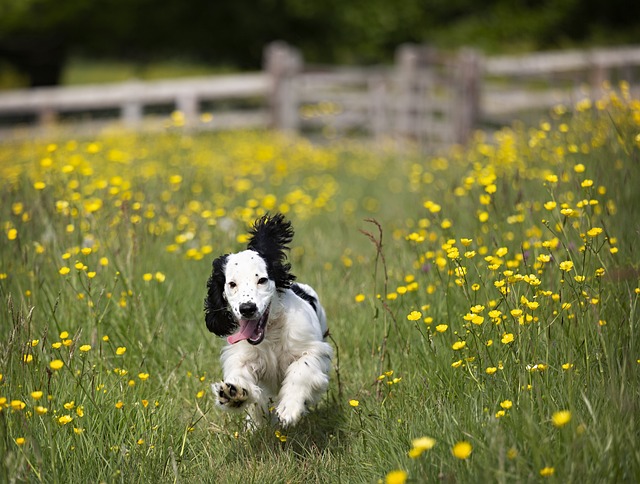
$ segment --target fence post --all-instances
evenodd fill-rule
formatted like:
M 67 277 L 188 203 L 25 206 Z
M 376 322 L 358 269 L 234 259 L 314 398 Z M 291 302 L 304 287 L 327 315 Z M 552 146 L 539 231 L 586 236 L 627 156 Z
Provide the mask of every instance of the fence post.
M 265 69 L 271 80 L 271 90 L 269 98 L 271 125 L 274 128 L 293 133 L 298 133 L 299 127 L 298 98 L 297 94 L 296 77 L 302 70 L 303 62 L 302 56 L 298 50 L 281 41 L 271 43 L 266 47 L 264 57 Z
M 184 115 L 185 126 L 189 127 L 195 125 L 197 121 L 198 111 L 198 100 L 196 96 L 192 93 L 181 93 L 176 100 L 176 109 Z
M 414 98 L 413 94 L 419 61 L 418 48 L 415 44 L 403 44 L 397 49 L 395 57 L 397 98 L 395 114 L 396 114 L 394 134 L 401 138 L 409 136 L 413 132 L 412 127 L 414 119 L 413 113 L 414 109 Z
M 48 106 L 45 106 L 37 112 L 37 123 L 42 127 L 48 128 L 55 125 L 57 120 L 58 116 L 55 110 Z
M 598 50 L 591 50 L 588 52 L 589 66 L 588 79 L 591 89 L 591 95 L 594 99 L 598 99 L 605 93 L 604 84 L 609 78 L 609 74 L 608 70 L 599 60 Z
M 453 118 L 454 126 L 454 142 L 463 144 L 468 140 L 479 117 L 480 105 L 481 67 L 482 62 L 480 54 L 476 51 L 472 49 L 462 49 L 458 54 L 454 76 L 456 98 L 454 101 Z

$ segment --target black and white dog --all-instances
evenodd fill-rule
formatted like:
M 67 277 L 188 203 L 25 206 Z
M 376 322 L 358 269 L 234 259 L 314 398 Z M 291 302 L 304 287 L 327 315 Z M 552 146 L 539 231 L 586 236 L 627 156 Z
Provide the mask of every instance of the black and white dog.
M 275 406 L 275 415 L 283 426 L 295 425 L 311 406 L 317 403 L 327 390 L 333 349 L 325 340 L 327 333 L 326 315 L 316 293 L 310 286 L 296 283 L 285 253 L 294 233 L 290 223 L 280 214 L 258 218 L 251 231 L 247 249 L 239 253 L 222 255 L 213 261 L 213 271 L 207 283 L 208 292 L 205 301 L 205 317 L 207 328 L 218 336 L 227 336 L 228 345 L 223 348 L 221 357 L 224 379 L 212 385 L 217 406 L 226 410 L 247 411 L 251 425 L 258 425 L 269 418 L 271 405 Z

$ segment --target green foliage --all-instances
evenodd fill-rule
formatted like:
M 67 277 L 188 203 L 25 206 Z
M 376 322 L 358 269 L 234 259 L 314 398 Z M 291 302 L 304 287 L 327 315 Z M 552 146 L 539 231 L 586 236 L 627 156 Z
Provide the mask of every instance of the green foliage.
M 166 58 L 180 58 L 243 69 L 260 67 L 264 48 L 270 41 L 283 40 L 300 48 L 308 61 L 330 63 L 388 63 L 399 45 L 406 42 L 427 43 L 446 48 L 474 46 L 489 52 L 504 52 L 556 48 L 587 43 L 613 44 L 638 42 L 639 4 L 620 0 L 605 2 L 568 0 L 543 2 L 496 0 L 477 2 L 469 0 L 405 0 L 398 2 L 379 0 L 316 1 L 304 0 L 236 0 L 232 2 L 212 2 L 208 0 L 165 0 L 160 7 L 150 0 L 95 0 L 90 2 L 78 0 L 31 0 L 27 1 L 5 0 L 0 3 L 0 54 L 31 76 L 33 82 L 56 82 L 56 72 L 38 78 L 38 69 L 58 70 L 68 55 L 123 59 L 143 63 Z
M 430 157 L 346 145 L 321 147 L 270 132 L 195 134 L 169 129 L 166 133 L 105 135 L 98 138 L 5 144 L 0 151 L 0 237 L 0 292 L 3 323 L 0 333 L 0 480 L 51 482 L 202 480 L 220 482 L 373 482 L 387 477 L 388 482 L 453 480 L 465 482 L 530 481 L 554 476 L 561 481 L 631 482 L 640 477 L 640 451 L 637 440 L 640 393 L 640 343 L 637 339 L 639 286 L 637 246 L 640 217 L 638 200 L 640 104 L 624 87 L 596 103 L 581 101 L 571 112 L 559 106 L 537 127 L 504 129 L 491 136 L 479 132 L 468 148 L 456 147 L 444 156 Z M 328 397 L 293 430 L 269 426 L 247 433 L 242 418 L 217 412 L 209 386 L 220 378 L 219 351 L 224 343 L 206 331 L 202 311 L 206 279 L 214 256 L 241 248 L 250 223 L 266 211 L 286 212 L 297 232 L 290 255 L 296 276 L 317 289 L 327 310 L 336 357 Z

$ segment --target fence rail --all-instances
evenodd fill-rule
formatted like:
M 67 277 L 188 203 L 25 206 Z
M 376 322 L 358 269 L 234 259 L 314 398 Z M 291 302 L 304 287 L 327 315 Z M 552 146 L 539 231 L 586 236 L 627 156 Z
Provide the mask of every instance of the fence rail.
M 320 130 L 326 137 L 354 133 L 380 138 L 410 139 L 423 146 L 466 141 L 473 129 L 483 123 L 502 124 L 526 112 L 546 110 L 557 104 L 572 104 L 579 99 L 598 96 L 604 80 L 631 82 L 632 92 L 640 94 L 640 46 L 495 57 L 485 57 L 470 49 L 446 54 L 425 46 L 400 45 L 393 65 L 363 68 L 305 65 L 299 50 L 278 41 L 266 47 L 263 72 L 148 82 L 136 81 L 115 84 L 29 89 L 0 92 L 0 138 L 14 135 L 17 123 L 38 127 L 45 133 L 68 116 L 81 123 L 70 124 L 75 128 L 119 123 L 129 128 L 146 127 L 154 118 L 148 115 L 158 106 L 180 111 L 186 127 L 207 129 L 274 128 L 292 132 L 312 133 Z M 201 116 L 204 111 L 210 111 L 212 116 Z

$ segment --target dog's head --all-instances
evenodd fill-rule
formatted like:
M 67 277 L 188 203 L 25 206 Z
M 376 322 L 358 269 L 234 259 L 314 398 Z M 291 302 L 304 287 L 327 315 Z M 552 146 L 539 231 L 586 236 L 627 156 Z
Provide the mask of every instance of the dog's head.
M 208 330 L 220 336 L 228 336 L 227 341 L 232 344 L 245 340 L 254 345 L 259 344 L 264 339 L 272 300 L 276 293 L 290 287 L 296 277 L 290 273 L 290 265 L 286 260 L 285 252 L 293 237 L 293 228 L 281 213 L 273 216 L 266 215 L 256 221 L 251 230 L 247 250 L 238 253 L 222 255 L 213 261 L 213 270 L 207 284 L 208 293 L 205 302 L 205 319 Z

